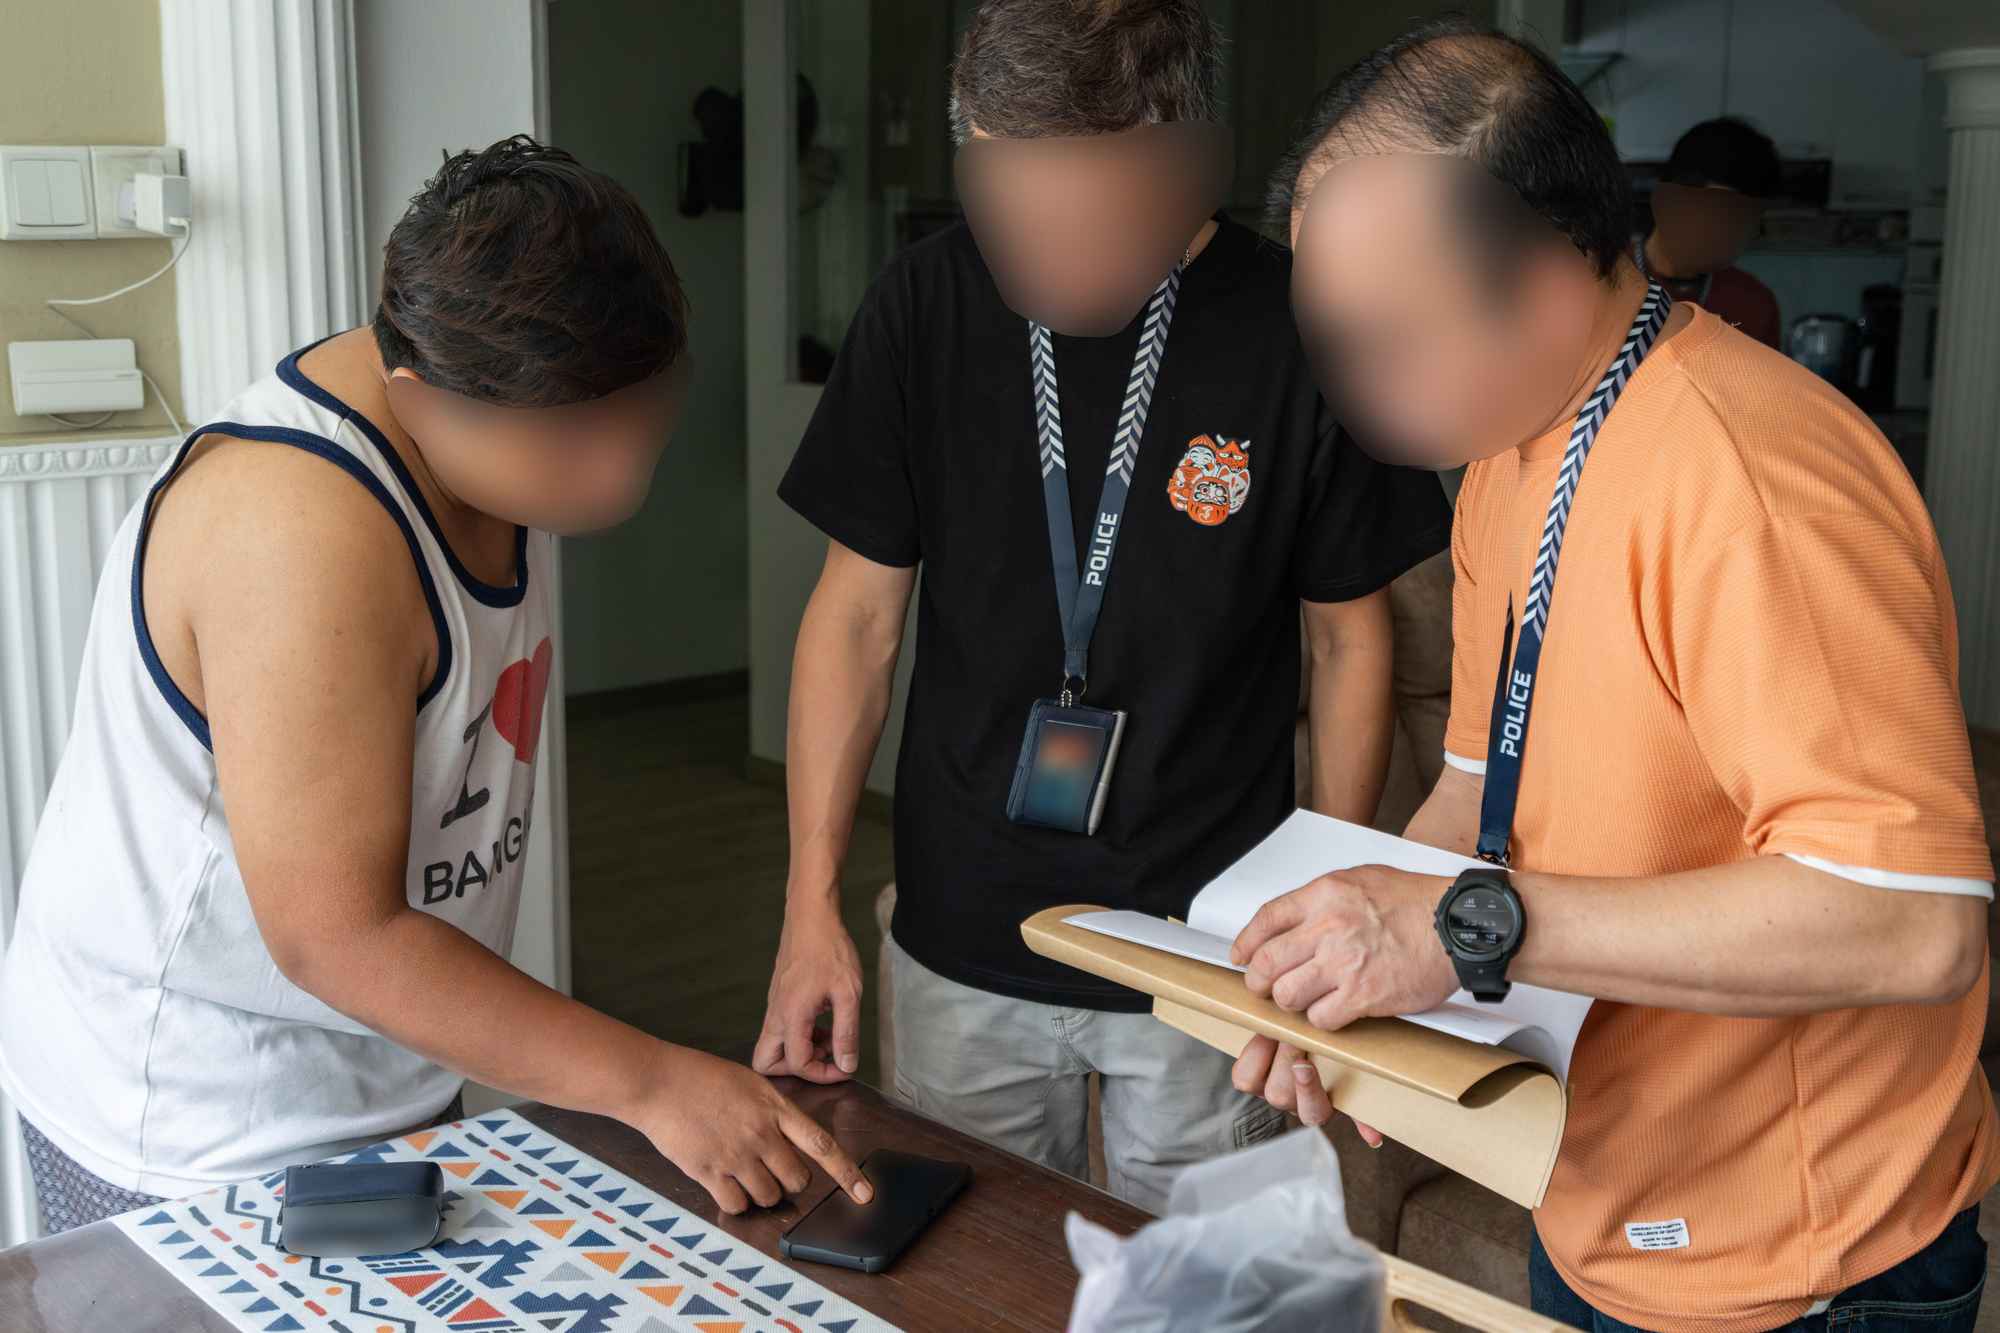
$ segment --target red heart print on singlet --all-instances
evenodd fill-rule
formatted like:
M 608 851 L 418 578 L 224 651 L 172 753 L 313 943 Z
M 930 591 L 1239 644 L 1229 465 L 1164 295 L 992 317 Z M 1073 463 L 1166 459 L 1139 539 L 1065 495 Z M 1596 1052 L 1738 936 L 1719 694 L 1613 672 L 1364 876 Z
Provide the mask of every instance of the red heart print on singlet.
M 538 745 L 552 662 L 552 641 L 545 636 L 536 647 L 531 659 L 517 660 L 503 670 L 496 684 L 492 705 L 492 719 L 497 730 L 513 746 L 516 758 L 523 763 L 532 763 Z

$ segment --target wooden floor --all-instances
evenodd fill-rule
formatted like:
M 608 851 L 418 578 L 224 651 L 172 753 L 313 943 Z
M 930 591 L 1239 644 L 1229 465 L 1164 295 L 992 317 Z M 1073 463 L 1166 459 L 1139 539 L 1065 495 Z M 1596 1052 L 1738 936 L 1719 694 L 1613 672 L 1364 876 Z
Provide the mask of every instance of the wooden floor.
M 573 990 L 577 998 L 667 1040 L 741 1057 L 758 1034 L 782 918 L 787 860 L 786 804 L 782 789 L 746 778 L 747 695 L 736 689 L 720 696 L 657 691 L 571 700 L 568 722 Z M 844 882 L 844 911 L 866 968 L 862 1077 L 871 1080 L 875 1066 L 874 969 L 879 939 L 871 909 L 876 892 L 891 878 L 891 837 L 886 820 L 866 814 L 858 820 Z
M 787 833 L 783 790 L 746 777 L 747 695 L 738 687 L 726 691 L 667 689 L 571 700 L 569 722 L 573 985 L 577 998 L 668 1040 L 741 1057 L 758 1033 L 781 921 L 787 858 Z M 879 939 L 872 913 L 873 898 L 892 877 L 892 846 L 887 820 L 865 813 L 859 818 L 845 877 L 845 915 L 865 964 L 862 1076 L 872 1082 L 875 1069 L 874 973 Z M 1990 835 L 2000 857 L 2000 733 L 1974 733 L 1973 745 Z M 2000 952 L 2000 912 L 1992 923 L 1994 948 Z

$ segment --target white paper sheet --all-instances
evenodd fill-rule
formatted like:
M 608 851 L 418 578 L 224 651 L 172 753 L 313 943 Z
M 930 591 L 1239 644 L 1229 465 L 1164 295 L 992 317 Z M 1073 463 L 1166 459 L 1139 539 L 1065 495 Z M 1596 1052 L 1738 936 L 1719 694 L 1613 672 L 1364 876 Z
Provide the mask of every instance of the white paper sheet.
M 1484 865 L 1476 859 L 1300 809 L 1199 893 L 1192 903 L 1187 921 L 1193 928 L 1233 939 L 1263 904 L 1328 872 L 1372 863 L 1420 874 L 1454 877 L 1462 871 Z
M 1120 910 L 1079 913 L 1067 918 L 1068 923 L 1109 936 L 1242 973 L 1247 969 L 1230 961 L 1232 939 L 1193 929 L 1188 926 L 1135 911 Z
M 1484 864 L 1468 857 L 1300 809 L 1195 897 L 1186 926 L 1132 911 L 1082 912 L 1067 919 L 1078 927 L 1239 972 L 1246 970 L 1229 962 L 1230 947 L 1236 935 L 1265 903 L 1330 871 L 1375 863 L 1426 875 L 1452 876 Z M 1550 1068 L 1565 1085 L 1575 1040 L 1591 1004 L 1589 998 L 1515 982 L 1502 1003 L 1481 1003 L 1461 989 L 1434 1010 L 1402 1016 L 1423 1026 L 1488 1045 L 1502 1045 Z

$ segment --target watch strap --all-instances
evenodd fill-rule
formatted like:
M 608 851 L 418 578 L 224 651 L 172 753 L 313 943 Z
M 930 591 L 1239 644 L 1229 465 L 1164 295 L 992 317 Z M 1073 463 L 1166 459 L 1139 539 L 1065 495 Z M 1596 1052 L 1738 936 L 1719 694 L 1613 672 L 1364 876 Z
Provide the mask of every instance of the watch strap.
M 1504 999 L 1512 987 L 1506 975 L 1507 964 L 1512 957 L 1484 962 L 1470 962 L 1454 956 L 1453 960 L 1461 986 L 1477 1000 L 1487 1002 L 1497 1002 Z

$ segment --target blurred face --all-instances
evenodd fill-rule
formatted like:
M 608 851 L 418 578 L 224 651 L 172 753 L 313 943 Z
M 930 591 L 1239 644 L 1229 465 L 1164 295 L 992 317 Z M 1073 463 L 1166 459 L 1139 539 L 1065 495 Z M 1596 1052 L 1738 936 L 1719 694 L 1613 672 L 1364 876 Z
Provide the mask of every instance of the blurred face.
M 645 500 L 657 462 L 679 418 L 687 376 L 685 356 L 666 371 L 596 399 L 540 409 L 499 406 L 429 385 L 407 368 L 394 370 L 388 382 L 389 401 L 398 421 L 419 445 L 436 478 L 463 503 L 498 518 L 564 536 L 611 528 L 631 516 Z
M 1293 218 L 1293 308 L 1320 387 L 1333 411 L 1369 452 L 1388 462 L 1441 470 L 1512 448 L 1546 430 L 1573 394 L 1600 296 L 1595 273 L 1567 241 L 1527 212 L 1510 191 L 1503 201 L 1490 192 L 1503 187 L 1474 162 L 1414 153 L 1337 161 L 1309 186 L 1308 206 Z M 1514 207 L 1546 232 L 1516 244 L 1523 221 Z
M 1652 201 L 1655 223 L 1653 247 L 1659 251 L 1662 263 L 1673 276 L 1692 276 L 1727 268 L 1740 257 L 1755 234 L 1763 211 L 1761 201 L 1723 186 L 1682 184 L 1662 181 L 1656 185 Z
M 980 251 L 1010 309 L 1066 335 L 1096 337 L 1117 333 L 1133 319 L 1220 201 L 1234 168 L 1229 136 L 1224 127 L 1204 122 L 1170 122 L 1101 135 L 1007 139 L 976 136 L 960 148 L 954 164 L 958 190 Z

